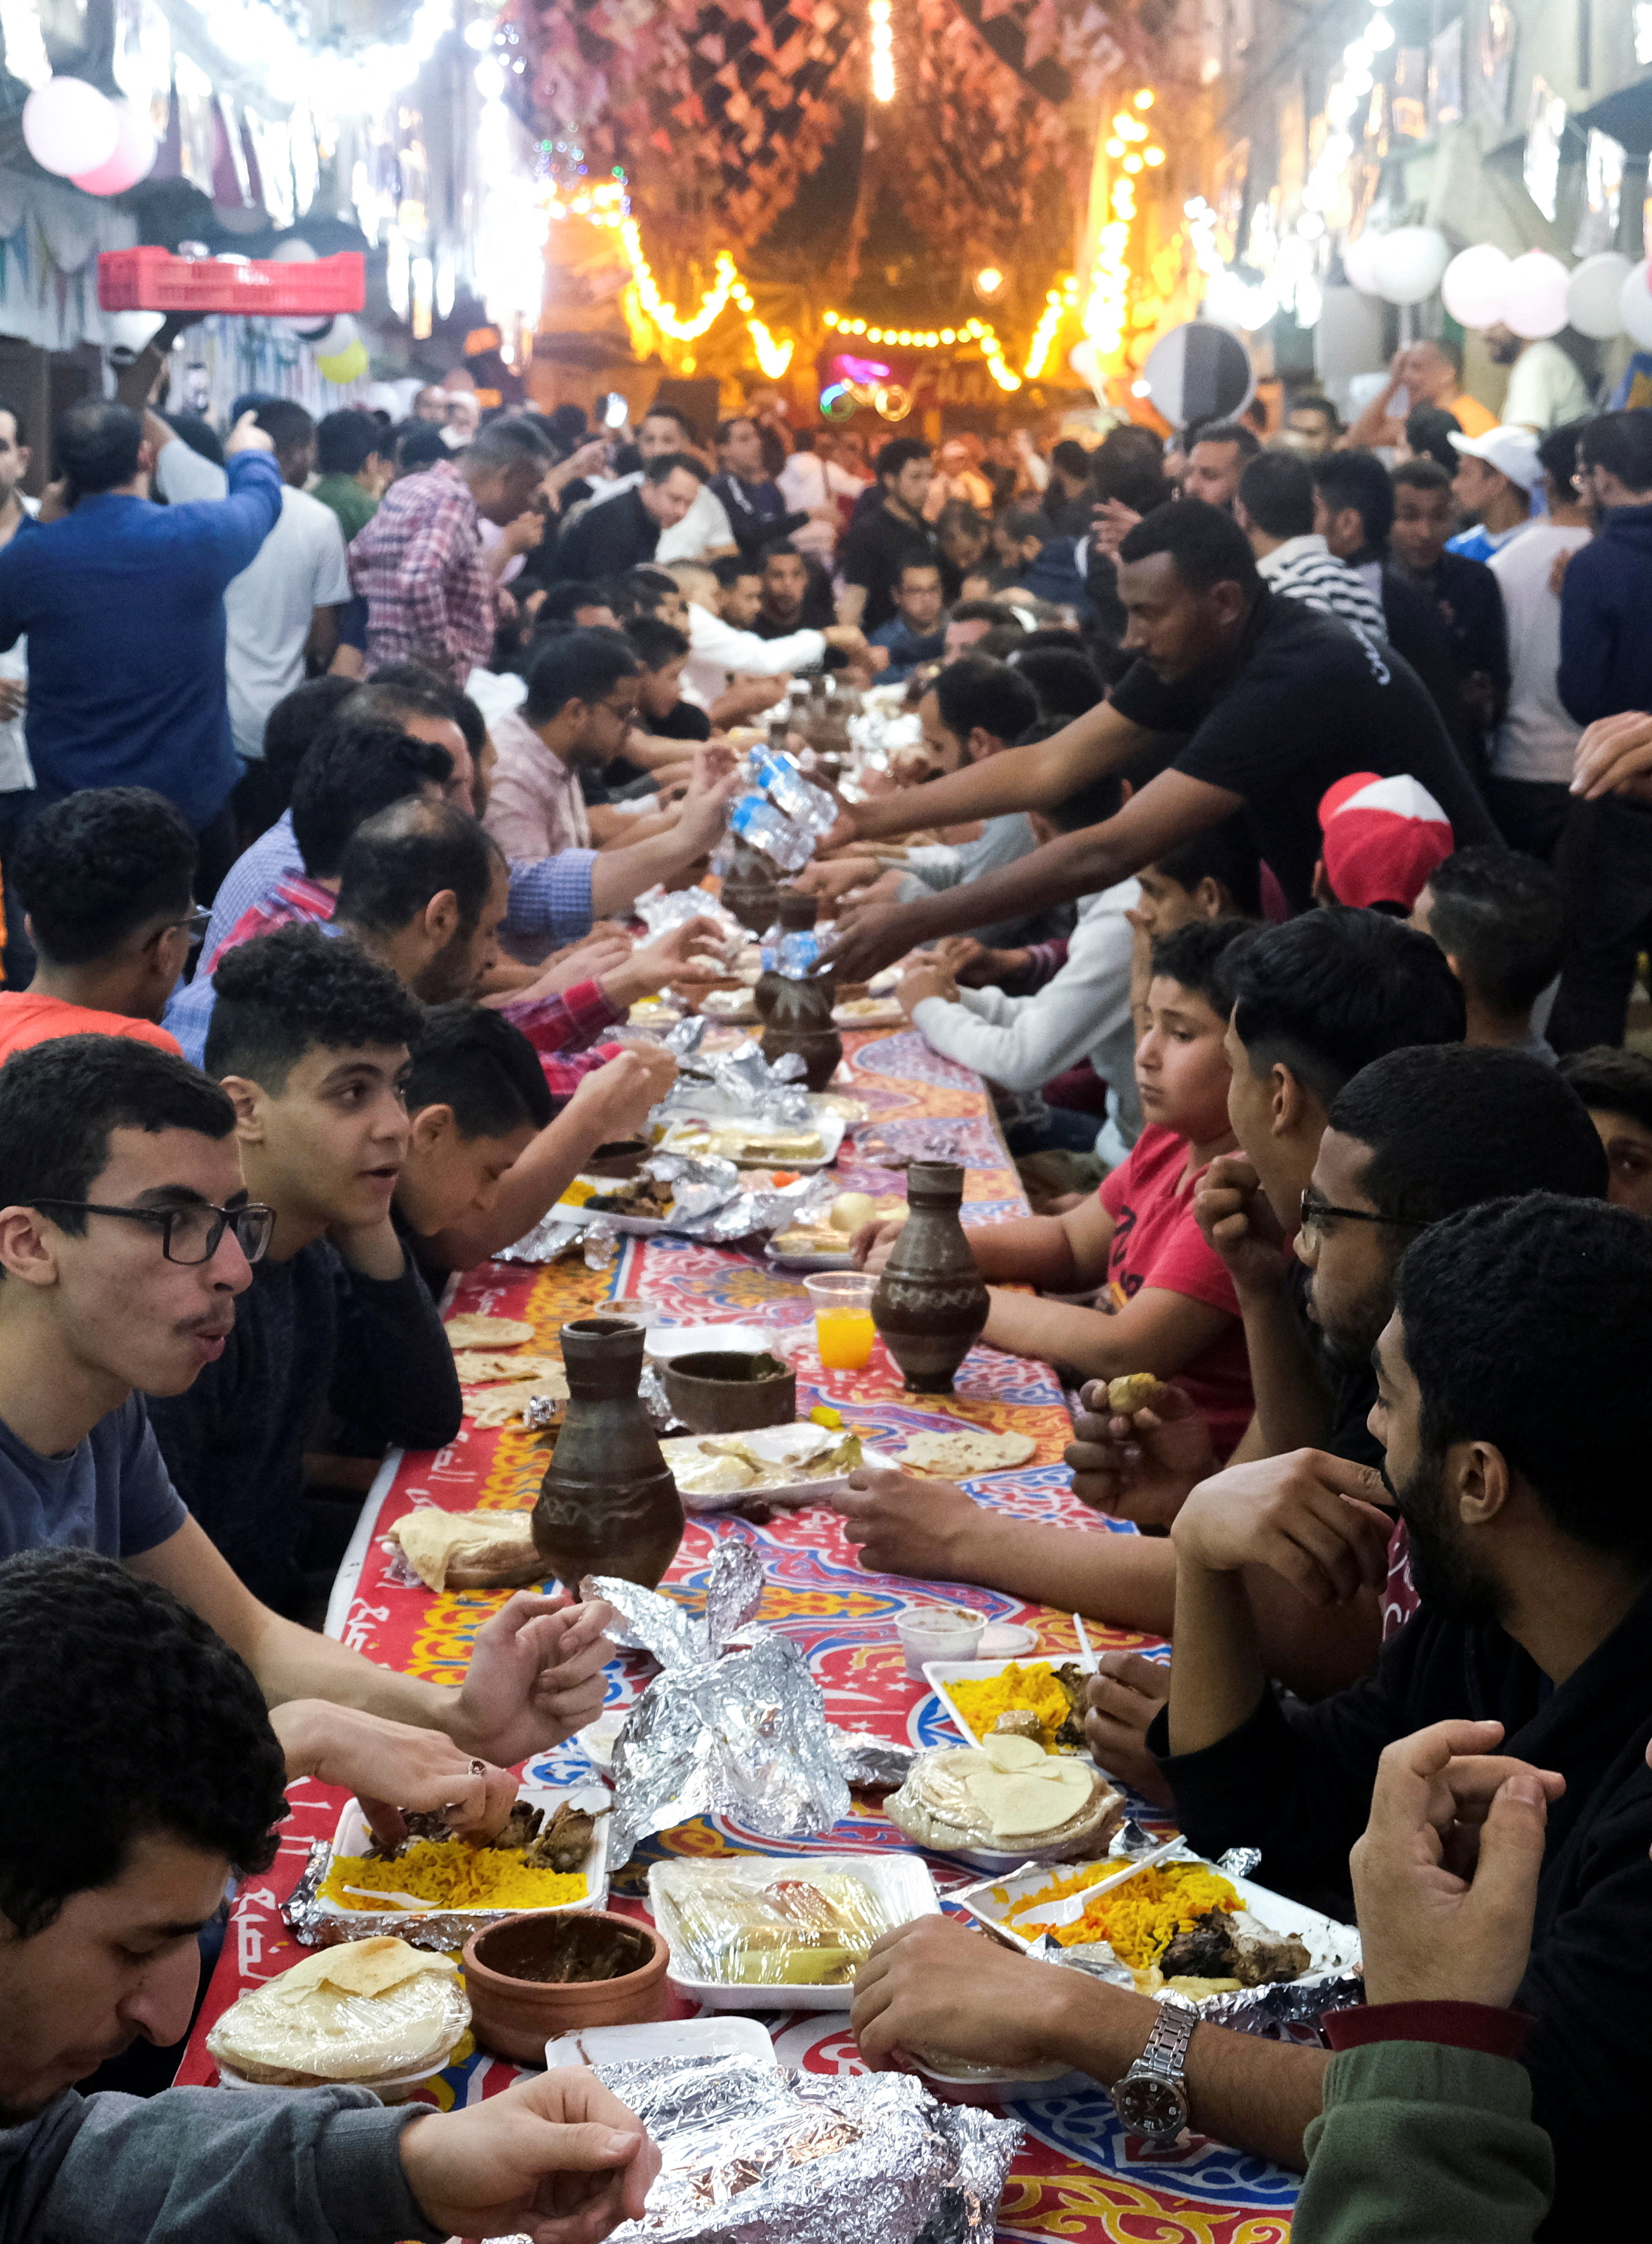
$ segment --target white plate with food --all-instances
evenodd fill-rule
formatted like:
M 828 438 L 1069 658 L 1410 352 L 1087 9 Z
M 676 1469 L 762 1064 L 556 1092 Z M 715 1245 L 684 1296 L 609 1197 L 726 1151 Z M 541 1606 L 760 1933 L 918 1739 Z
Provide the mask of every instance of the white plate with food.
M 854 1190 L 839 1193 L 829 1208 L 790 1224 L 770 1238 L 765 1249 L 766 1256 L 782 1267 L 811 1272 L 852 1268 L 851 1241 L 866 1223 L 906 1216 L 907 1204 L 903 1195 L 892 1193 L 879 1197 Z
M 920 1916 L 940 1913 L 940 1901 L 928 1868 L 917 1854 L 887 1852 L 790 1857 L 749 1855 L 657 1863 L 649 1870 L 649 1909 L 671 1950 L 670 1977 L 684 1994 L 709 2009 L 849 2010 L 856 1970 L 876 1939 Z
M 906 1016 L 900 1005 L 892 997 L 869 996 L 844 1001 L 833 1008 L 833 1019 L 839 1028 L 866 1030 L 886 1027 L 899 1028 L 906 1026 Z
M 1308 1984 L 1351 1968 L 1361 1955 L 1359 1931 L 1247 1879 L 1231 1876 L 1173 1842 L 1137 1863 L 1109 1857 L 1066 1868 L 1028 1867 L 954 1896 L 978 1921 L 1029 1952 L 1047 1931 L 1080 1935 L 1082 1944 L 1107 1940 L 1142 1992 L 1194 2003 L 1271 1984 Z M 1194 1923 L 1162 1946 L 1164 1926 L 1195 1912 Z M 1179 1859 L 1163 1859 L 1173 1847 Z
M 846 1487 L 849 1473 L 864 1466 L 882 1470 L 887 1461 L 878 1452 L 863 1448 L 859 1436 L 847 1428 L 826 1429 L 808 1421 L 739 1434 L 673 1436 L 660 1443 L 662 1454 L 672 1472 L 685 1509 L 691 1513 L 735 1506 L 747 1501 L 803 1509 L 823 1504 Z
M 731 2013 L 720 2016 L 586 2029 L 565 2034 L 546 2044 L 546 2068 L 589 2067 L 668 2058 L 677 2060 L 734 2055 L 751 2061 L 779 2065 L 769 2030 L 755 2020 Z
M 480 1849 L 448 1834 L 438 1817 L 409 1816 L 409 1842 L 387 1861 L 370 1858 L 371 1833 L 358 1800 L 347 1802 L 334 1832 L 327 1872 L 318 1892 L 318 1912 L 344 1937 L 361 1937 L 389 1920 L 416 1924 L 421 1917 L 436 1915 L 482 1923 L 520 1909 L 557 1914 L 602 1907 L 606 1897 L 610 1794 L 602 1786 L 541 1787 L 524 1783 L 517 1788 L 516 1828 Z M 486 1898 L 489 1885 L 508 1876 L 510 1883 Z M 574 1878 L 583 1879 L 583 1892 L 566 1890 Z M 542 1876 L 543 1898 L 530 1890 Z M 381 1908 L 370 1897 L 376 1891 L 386 1896 Z M 460 1897 L 442 1898 L 444 1886 Z
M 922 1673 L 964 1739 L 982 1746 L 1001 1718 L 1018 1714 L 1038 1717 L 1038 1740 L 1047 1751 L 1083 1754 L 1083 1686 L 1089 1678 L 1077 1659 L 1052 1657 L 926 1662 Z M 1034 1734 L 1029 1720 L 1007 1724 L 1029 1736 Z
M 807 1125 L 794 1125 L 706 1116 L 690 1116 L 671 1122 L 657 1150 L 699 1159 L 721 1158 L 732 1160 L 737 1167 L 779 1169 L 795 1174 L 814 1174 L 830 1166 L 843 1142 L 846 1126 L 839 1116 L 817 1112 Z
M 671 1228 L 668 1211 L 672 1204 L 672 1187 L 646 1178 L 623 1179 L 580 1174 L 569 1186 L 556 1206 L 583 1223 L 603 1218 L 621 1235 L 651 1236 Z M 658 1212 L 650 1213 L 640 1212 L 650 1207 Z

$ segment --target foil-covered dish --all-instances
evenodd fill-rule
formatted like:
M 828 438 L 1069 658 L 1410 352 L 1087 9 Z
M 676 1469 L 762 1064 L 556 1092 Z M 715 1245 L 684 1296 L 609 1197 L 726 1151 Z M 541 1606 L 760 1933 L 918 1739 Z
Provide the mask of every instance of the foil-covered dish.
M 801 1129 L 813 1125 L 813 1113 L 805 1080 L 805 1064 L 798 1053 L 786 1053 L 772 1064 L 765 1058 L 759 1042 L 748 1038 L 731 1051 L 705 1051 L 700 1048 L 705 1029 L 702 1021 L 699 1034 L 684 1048 L 673 1042 L 680 1068 L 679 1077 L 653 1111 L 656 1121 L 690 1113 L 724 1113 L 730 1119 L 760 1121 Z

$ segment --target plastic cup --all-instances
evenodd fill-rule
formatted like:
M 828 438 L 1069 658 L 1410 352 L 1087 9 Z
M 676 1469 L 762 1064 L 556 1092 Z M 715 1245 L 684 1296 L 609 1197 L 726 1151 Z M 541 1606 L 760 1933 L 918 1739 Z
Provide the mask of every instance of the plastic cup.
M 853 1271 L 813 1274 L 803 1279 L 814 1312 L 818 1347 L 823 1369 L 860 1370 L 868 1363 L 877 1335 L 870 1309 L 877 1278 Z
M 968 1609 L 937 1604 L 911 1604 L 896 1616 L 896 1628 L 908 1673 L 922 1680 L 925 1663 L 941 1661 L 968 1661 L 974 1657 L 986 1625 L 985 1617 Z

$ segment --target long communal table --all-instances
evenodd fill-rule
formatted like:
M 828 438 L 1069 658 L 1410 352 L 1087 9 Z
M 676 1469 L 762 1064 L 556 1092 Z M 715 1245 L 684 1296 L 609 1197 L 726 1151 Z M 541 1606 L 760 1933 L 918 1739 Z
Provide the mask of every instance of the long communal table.
M 1175 2153 L 1154 2153 L 1122 2128 L 1098 2087 L 1015 2105 L 1027 2131 L 1001 2204 L 1000 2238 L 1116 2244 L 1273 2244 L 1289 2231 L 1295 2179 L 1266 2161 L 1197 2138 Z M 812 1510 L 757 1528 L 718 1515 L 691 1521 L 665 1586 L 698 1607 L 719 1535 L 754 1534 L 767 1560 L 760 1623 L 791 1637 L 806 1654 L 835 1722 L 921 1744 L 957 1741 L 941 1703 L 906 1672 L 893 1619 L 908 1597 L 938 1586 L 864 1573 L 835 1514 Z M 382 1531 L 416 1504 L 457 1509 L 532 1506 L 546 1452 L 523 1428 L 481 1431 L 469 1425 L 446 1451 L 391 1458 L 375 1484 L 335 1592 L 329 1628 L 370 1658 L 434 1681 L 460 1682 L 475 1632 L 502 1601 L 502 1593 L 434 1594 L 389 1580 Z M 453 1307 L 524 1319 L 546 1335 L 605 1299 L 636 1296 L 657 1304 L 666 1322 L 755 1317 L 772 1326 L 806 1325 L 810 1310 L 801 1284 L 769 1271 L 759 1255 L 664 1235 L 627 1240 L 614 1267 L 597 1275 L 568 1261 L 545 1268 L 486 1263 L 461 1280 Z M 966 1220 L 981 1222 L 1026 1210 L 980 1078 L 933 1053 L 914 1033 L 848 1037 L 845 1074 L 885 1141 L 910 1151 L 944 1133 L 968 1162 Z M 960 1373 L 955 1406 L 984 1426 L 1032 1434 L 1039 1446 L 1026 1467 L 966 1484 L 976 1497 L 1031 1517 L 1101 1533 L 1109 1529 L 1072 1498 L 1062 1458 L 1070 1426 L 1058 1382 L 1046 1367 L 977 1346 Z M 187 2085 L 215 2080 L 205 2032 L 244 1988 L 281 1972 L 302 1956 L 280 1915 L 315 1838 L 331 1836 L 343 1795 L 307 1779 L 291 1787 L 291 1815 L 275 1866 L 239 1891 L 224 1950 L 179 2078 Z M 857 1795 L 850 1817 L 832 1833 L 788 1844 L 759 1841 L 724 1819 L 700 1819 L 647 1842 L 615 1882 L 613 1903 L 641 1912 L 647 1865 L 667 1853 L 698 1855 L 751 1849 L 792 1855 L 908 1847 L 872 1796 Z M 826 1372 L 806 1344 L 799 1360 L 799 1411 L 828 1402 L 873 1436 L 897 1437 L 923 1423 L 880 1345 L 863 1373 Z M 859 2067 L 845 2012 L 764 2013 L 783 2063 L 827 2072 Z M 457 2060 L 421 2094 L 443 2108 L 498 2092 L 516 2072 L 465 2042 Z M 1071 1617 L 971 1588 L 967 1600 L 994 1617 L 1032 1623 L 1044 1651 L 1069 1656 L 1077 1650 Z M 583 1753 L 571 1743 L 529 1765 L 537 1780 L 564 1783 L 591 1774 Z M 860 1163 L 850 1142 L 837 1162 L 845 1186 L 888 1193 L 900 1174 Z M 634 1655 L 610 1666 L 609 1703 L 627 1703 L 647 1681 L 648 1664 Z M 930 1863 L 944 1895 L 975 1874 L 938 1855 Z M 1096 1641 L 1143 1646 L 1142 1638 L 1093 1628 Z

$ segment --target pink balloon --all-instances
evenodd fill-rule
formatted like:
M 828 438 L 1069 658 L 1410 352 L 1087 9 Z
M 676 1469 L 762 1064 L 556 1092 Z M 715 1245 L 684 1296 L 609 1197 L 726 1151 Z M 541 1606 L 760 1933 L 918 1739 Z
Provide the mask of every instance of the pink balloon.
M 146 118 L 130 101 L 123 100 L 113 105 L 117 121 L 117 140 L 114 151 L 99 166 L 72 175 L 72 183 L 87 193 L 104 196 L 119 193 L 147 176 L 156 159 L 156 144 Z
M 1514 335 L 1527 340 L 1544 339 L 1557 334 L 1567 323 L 1570 273 L 1559 259 L 1541 251 L 1531 250 L 1513 260 L 1505 284 L 1501 320 Z
M 23 133 L 30 152 L 44 170 L 62 178 L 99 167 L 113 155 L 118 138 L 115 107 L 93 84 L 72 76 L 55 76 L 29 93 L 23 112 Z

